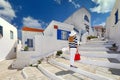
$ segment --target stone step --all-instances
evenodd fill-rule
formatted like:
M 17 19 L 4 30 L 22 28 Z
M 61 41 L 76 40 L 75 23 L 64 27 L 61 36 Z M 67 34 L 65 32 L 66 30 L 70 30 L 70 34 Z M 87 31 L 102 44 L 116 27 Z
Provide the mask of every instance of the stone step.
M 50 79 L 46 76 L 35 67 L 26 67 L 22 70 L 22 74 L 23 74 L 25 79 L 30 80 L 48 80 Z
M 114 63 L 106 61 L 95 60 L 91 60 L 85 59 L 87 60 L 83 60 L 77 61 L 77 62 L 85 64 L 93 65 L 103 67 L 109 68 L 120 69 L 120 63 Z M 69 56 L 63 56 L 64 58 L 69 60 L 70 59 Z
M 16 73 L 12 74 L 12 76 L 11 80 L 25 80 L 21 73 L 21 71 L 17 71 Z
M 18 72 L 10 73 L 6 73 L 6 75 L 1 75 L 4 77 L 0 77 L 0 80 L 25 80 L 21 74 L 21 71 L 16 71 Z
M 89 65 L 81 64 L 76 62 L 75 61 L 74 65 L 85 71 L 88 71 L 94 73 L 95 72 L 93 68 L 89 68 L 93 66 Z M 63 58 L 56 58 L 55 60 L 59 62 L 64 62 L 64 64 L 69 65 L 70 65 L 70 60 L 67 60 L 62 57 Z
M 109 44 L 91 44 L 85 45 L 87 44 L 83 44 L 79 46 L 86 47 L 97 47 L 95 46 L 102 47 L 111 47 L 113 45 Z
M 84 80 L 84 78 L 76 75 L 73 71 L 68 70 L 59 66 L 47 63 L 46 64 L 44 63 L 45 64 L 40 64 L 38 67 L 40 70 L 44 71 L 47 76 L 50 76 L 48 77 L 54 80 Z M 45 70 L 43 70 L 43 69 L 44 69 Z
M 114 80 L 110 78 L 105 76 L 99 75 L 95 73 L 90 72 L 87 70 L 88 71 L 83 70 L 78 67 L 79 68 L 72 68 L 65 64 L 64 63 L 62 60 L 62 64 L 60 61 L 54 60 L 53 59 L 49 61 L 51 63 L 65 68 L 66 69 L 70 70 L 77 73 L 82 75 L 86 77 L 88 77 L 92 79 L 99 80 Z M 89 66 L 89 68 L 90 68 L 90 67 Z M 89 79 L 88 78 L 88 80 L 89 80 Z
M 49 77 L 50 80 L 65 80 L 61 77 L 59 76 L 57 76 L 53 73 L 48 70 L 41 65 L 38 65 L 38 69 L 42 72 L 48 77 Z
M 11 65 L 13 61 L 14 60 L 5 60 L 1 62 L 0 63 L 1 67 L 0 65 L 0 80 L 25 80 L 21 74 L 21 70 L 13 69 L 12 69 Z
M 79 49 L 81 51 L 108 51 L 110 50 L 104 47 L 84 47 L 80 46 Z
M 106 54 L 102 53 L 104 54 L 99 54 L 99 52 L 97 53 L 91 53 L 93 52 L 89 53 L 91 52 L 87 53 L 84 53 L 80 52 L 81 56 L 91 57 L 92 59 L 92 57 L 95 58 L 117 58 L 117 56 L 120 56 L 120 54 L 112 54 L 114 53 L 110 54 Z
M 119 75 L 111 74 L 113 73 L 109 70 L 111 69 L 101 67 L 97 67 L 96 72 L 96 74 L 102 75 L 113 79 L 116 80 L 120 80 L 120 76 Z
M 96 65 L 93 65 L 93 64 L 91 65 L 91 63 L 89 63 L 90 62 L 89 60 L 88 61 L 86 60 L 86 63 L 79 63 L 79 62 L 74 62 L 77 63 L 75 65 L 77 64 L 77 66 L 87 66 L 85 67 L 85 70 L 98 74 L 100 73 L 100 75 L 106 76 L 106 77 L 110 77 L 111 79 L 113 79 L 113 80 L 119 80 L 120 76 L 119 75 L 112 74 L 112 73 L 109 68 L 104 67 L 104 65 L 101 65 L 98 63 L 99 65 L 96 66 Z M 62 60 L 62 62 L 64 62 L 67 61 L 68 59 L 67 60 L 64 58 L 65 60 L 64 61 Z M 94 64 L 97 64 L 95 61 Z M 84 61 L 84 60 L 80 60 L 80 61 Z M 78 63 L 81 65 L 78 65 Z M 82 67 L 82 70 L 84 67 Z M 119 72 L 119 70 L 117 70 Z M 86 63 L 88 63 L 86 64 Z M 101 67 L 101 66 L 103 66 Z M 80 68 L 80 67 L 79 67 Z

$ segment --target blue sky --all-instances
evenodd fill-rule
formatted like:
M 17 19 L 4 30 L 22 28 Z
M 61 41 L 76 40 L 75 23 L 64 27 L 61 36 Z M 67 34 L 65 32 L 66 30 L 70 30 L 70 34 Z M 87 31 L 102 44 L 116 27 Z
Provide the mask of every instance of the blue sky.
M 19 31 L 22 28 L 20 27 L 26 26 L 38 28 L 42 28 L 45 29 L 48 24 L 53 20 L 56 20 L 62 22 L 66 19 L 72 14 L 83 6 L 87 8 L 90 11 L 91 15 L 91 24 L 92 26 L 99 25 L 104 25 L 107 17 L 109 16 L 110 12 L 111 11 L 114 4 L 115 0 L 0 0 L 0 17 L 1 17 L 5 19 L 9 22 L 17 27 Z

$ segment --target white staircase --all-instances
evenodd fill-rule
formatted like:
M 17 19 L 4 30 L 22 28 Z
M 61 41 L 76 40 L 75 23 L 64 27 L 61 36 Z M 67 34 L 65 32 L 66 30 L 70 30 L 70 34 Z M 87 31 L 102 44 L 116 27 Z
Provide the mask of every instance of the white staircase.
M 35 73 L 33 70 L 31 70 L 33 68 L 28 68 L 27 74 L 29 74 L 30 77 L 31 75 L 30 79 L 28 76 L 25 78 L 32 80 L 37 80 L 41 79 L 39 78 L 40 76 L 39 75 L 41 75 L 45 77 L 45 80 L 120 80 L 120 75 L 116 75 L 111 73 L 110 69 L 113 69 L 120 70 L 120 64 L 119 62 L 117 63 L 110 62 L 108 59 L 109 58 L 114 59 L 112 58 L 117 59 L 119 55 L 120 54 L 107 54 L 107 52 L 105 50 L 104 44 L 102 42 L 96 43 L 98 42 L 91 42 L 95 44 L 97 44 L 95 43 L 102 45 L 101 48 L 97 48 L 96 46 L 92 46 L 92 48 L 87 47 L 88 48 L 92 51 L 88 52 L 90 51 L 85 51 L 84 48 L 88 45 L 90 44 L 91 46 L 91 43 L 86 44 L 86 46 L 83 46 L 83 50 L 79 50 L 82 52 L 84 52 L 85 53 L 81 53 L 81 60 L 77 62 L 75 62 L 75 65 L 79 68 L 72 68 L 68 65 L 70 65 L 69 56 L 70 55 L 65 53 L 60 57 L 56 58 L 52 58 L 54 57 L 48 59 L 48 62 L 42 62 L 41 65 L 40 63 L 36 69 L 34 67 L 33 69 L 37 70 L 36 71 Z M 104 49 L 104 51 L 101 51 L 101 49 Z M 36 77 L 38 72 L 38 77 Z M 28 71 L 32 71 L 30 72 Z M 30 74 L 28 73 L 30 73 L 32 74 Z M 95 48 L 97 49 L 94 49 Z M 23 71 L 24 73 L 24 70 Z M 33 78 L 35 79 L 32 79 Z
M 50 79 L 46 76 L 35 67 L 26 67 L 22 70 L 22 74 L 24 77 L 24 79 L 31 80 L 48 80 Z

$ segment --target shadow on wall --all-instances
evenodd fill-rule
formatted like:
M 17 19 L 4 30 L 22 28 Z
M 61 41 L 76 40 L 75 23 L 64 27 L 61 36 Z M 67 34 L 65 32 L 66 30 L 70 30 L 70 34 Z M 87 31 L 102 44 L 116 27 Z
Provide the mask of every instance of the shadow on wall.
M 17 43 L 16 41 L 13 45 L 13 46 L 6 57 L 6 60 L 8 60 L 16 58 L 17 48 Z

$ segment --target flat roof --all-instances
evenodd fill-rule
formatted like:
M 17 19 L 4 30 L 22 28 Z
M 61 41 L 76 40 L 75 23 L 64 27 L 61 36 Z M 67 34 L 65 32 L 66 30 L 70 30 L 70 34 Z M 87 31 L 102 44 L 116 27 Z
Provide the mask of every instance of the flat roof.
M 26 31 L 37 32 L 43 32 L 44 30 L 43 29 L 33 28 L 25 26 L 22 28 L 22 31 Z

